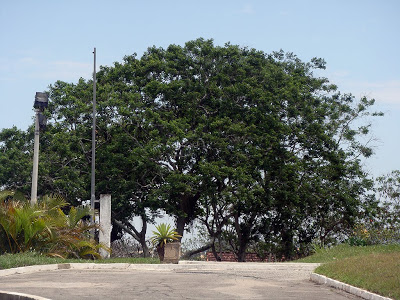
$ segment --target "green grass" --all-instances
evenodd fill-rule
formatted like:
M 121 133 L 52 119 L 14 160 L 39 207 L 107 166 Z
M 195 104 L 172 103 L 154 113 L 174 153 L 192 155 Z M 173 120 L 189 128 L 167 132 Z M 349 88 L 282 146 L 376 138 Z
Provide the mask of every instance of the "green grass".
M 0 269 L 5 269 L 19 267 L 34 265 L 56 264 L 63 263 L 125 263 L 138 264 L 136 263 L 145 264 L 155 264 L 160 263 L 158 258 L 115 258 L 96 260 L 70 259 L 54 258 L 43 255 L 33 252 L 25 252 L 27 253 L 9 254 L 0 255 Z
M 343 244 L 329 249 L 320 249 L 312 256 L 297 261 L 300 262 L 318 262 L 323 264 L 315 270 L 315 272 L 351 285 L 362 288 L 381 295 L 395 299 L 400 299 L 400 245 L 351 246 Z
M 347 244 L 340 244 L 340 245 L 330 248 L 317 249 L 313 255 L 298 260 L 295 262 L 316 263 L 325 263 L 332 262 L 346 258 L 357 256 L 361 256 L 379 253 L 400 253 L 400 244 L 386 245 L 357 246 L 351 246 Z

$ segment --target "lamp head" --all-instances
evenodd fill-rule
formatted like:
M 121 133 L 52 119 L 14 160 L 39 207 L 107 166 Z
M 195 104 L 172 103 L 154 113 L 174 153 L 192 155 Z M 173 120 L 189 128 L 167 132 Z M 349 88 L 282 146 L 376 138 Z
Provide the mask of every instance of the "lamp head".
M 48 97 L 46 93 L 42 92 L 36 92 L 34 106 L 35 109 L 39 109 L 43 110 L 48 107 Z

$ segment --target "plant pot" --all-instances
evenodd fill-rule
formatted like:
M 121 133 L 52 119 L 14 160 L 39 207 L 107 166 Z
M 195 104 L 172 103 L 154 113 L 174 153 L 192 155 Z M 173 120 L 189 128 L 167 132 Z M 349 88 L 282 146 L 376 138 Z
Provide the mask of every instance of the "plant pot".
M 171 242 L 173 243 L 168 243 L 164 245 L 164 251 L 163 260 L 161 261 L 161 257 L 160 260 L 163 264 L 164 263 L 167 263 L 178 264 L 181 253 L 181 243 L 179 242 Z

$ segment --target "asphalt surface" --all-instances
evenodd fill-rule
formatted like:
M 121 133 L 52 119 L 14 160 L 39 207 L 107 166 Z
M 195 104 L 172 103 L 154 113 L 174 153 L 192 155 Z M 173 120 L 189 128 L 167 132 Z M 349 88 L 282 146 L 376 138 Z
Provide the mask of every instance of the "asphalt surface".
M 22 268 L 14 272 L 6 270 L 0 270 L 0 290 L 34 295 L 54 300 L 61 299 L 203 299 L 333 299 L 360 299 L 357 297 L 310 281 L 310 274 L 316 268 L 317 264 L 282 263 L 218 263 L 204 262 L 202 263 L 184 263 L 177 265 L 140 265 L 118 264 L 101 265 L 89 264 L 70 264 L 46 268 L 42 267 L 34 267 Z

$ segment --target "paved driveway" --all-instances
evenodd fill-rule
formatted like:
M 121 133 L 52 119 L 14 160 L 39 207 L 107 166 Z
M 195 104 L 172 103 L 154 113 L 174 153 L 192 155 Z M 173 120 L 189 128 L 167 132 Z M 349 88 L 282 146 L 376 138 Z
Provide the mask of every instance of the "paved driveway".
M 276 263 L 194 263 L 175 265 L 130 265 L 126 264 L 108 265 L 87 265 L 75 264 L 60 266 L 65 269 L 35 272 L 24 274 L 17 274 L 2 276 L 0 270 L 0 290 L 24 293 L 52 299 L 166 299 L 359 299 L 353 296 L 313 283 L 308 279 L 316 264 Z

